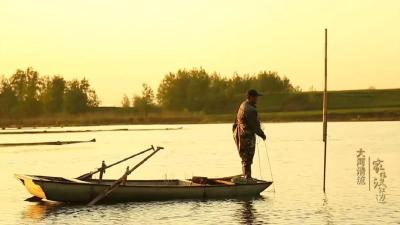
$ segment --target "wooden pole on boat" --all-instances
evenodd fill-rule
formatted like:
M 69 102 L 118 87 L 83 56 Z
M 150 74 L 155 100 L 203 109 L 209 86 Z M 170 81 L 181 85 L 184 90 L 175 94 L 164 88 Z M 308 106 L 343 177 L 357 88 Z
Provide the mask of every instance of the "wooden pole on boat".
M 324 83 L 323 102 L 323 132 L 324 152 L 324 162 L 323 187 L 323 191 L 325 194 L 326 190 L 326 165 L 327 145 L 327 29 L 325 29 L 325 51 L 324 70 Z
M 84 174 L 76 178 L 77 179 L 83 180 L 91 177 L 95 174 L 99 172 L 103 172 L 104 174 L 105 169 L 107 169 L 113 166 L 128 160 L 132 158 L 142 154 L 151 150 L 154 150 L 154 146 L 152 145 L 151 147 L 147 149 L 123 159 L 106 166 L 102 166 L 94 171 Z
M 88 203 L 88 206 L 92 206 L 103 199 L 107 196 L 112 192 L 118 188 L 121 184 L 126 183 L 127 178 L 131 173 L 145 162 L 151 157 L 159 151 L 160 150 L 165 148 L 162 147 L 157 147 L 153 152 L 137 164 L 131 169 L 128 167 L 124 175 L 117 180 L 101 193 Z

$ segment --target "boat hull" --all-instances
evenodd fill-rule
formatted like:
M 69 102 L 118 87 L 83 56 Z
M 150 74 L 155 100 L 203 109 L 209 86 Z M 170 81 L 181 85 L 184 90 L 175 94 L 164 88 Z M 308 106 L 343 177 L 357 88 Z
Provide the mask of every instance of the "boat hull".
M 263 191 L 270 186 L 272 182 L 262 181 L 258 180 L 258 183 L 248 184 L 240 184 L 228 185 L 224 184 L 208 185 L 194 184 L 186 180 L 172 180 L 168 181 L 158 180 L 144 180 L 140 181 L 127 181 L 126 185 L 121 185 L 101 201 L 104 202 L 117 202 L 140 201 L 168 200 L 181 199 L 195 199 L 218 198 L 232 198 L 257 196 Z M 62 180 L 63 178 L 22 175 L 15 175 L 25 186 L 30 193 L 39 198 L 53 201 L 85 203 L 89 202 L 98 195 L 105 191 L 114 180 L 108 180 L 100 183 L 94 179 L 88 182 L 76 180 L 72 182 Z

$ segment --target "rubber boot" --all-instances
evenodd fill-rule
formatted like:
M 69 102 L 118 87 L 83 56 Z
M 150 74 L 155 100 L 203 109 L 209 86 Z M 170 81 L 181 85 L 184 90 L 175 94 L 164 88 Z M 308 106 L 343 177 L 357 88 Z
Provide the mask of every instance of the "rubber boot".
M 242 165 L 242 175 L 245 179 L 246 177 L 246 166 L 244 165 Z
M 251 165 L 248 165 L 244 166 L 244 176 L 246 179 L 250 179 L 252 178 L 251 175 Z

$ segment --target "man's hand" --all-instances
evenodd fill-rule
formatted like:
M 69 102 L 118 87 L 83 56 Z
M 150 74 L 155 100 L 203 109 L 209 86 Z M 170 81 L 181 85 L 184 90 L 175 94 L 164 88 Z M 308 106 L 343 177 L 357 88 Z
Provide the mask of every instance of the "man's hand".
M 266 140 L 266 136 L 267 135 L 263 134 L 259 136 L 265 141 Z

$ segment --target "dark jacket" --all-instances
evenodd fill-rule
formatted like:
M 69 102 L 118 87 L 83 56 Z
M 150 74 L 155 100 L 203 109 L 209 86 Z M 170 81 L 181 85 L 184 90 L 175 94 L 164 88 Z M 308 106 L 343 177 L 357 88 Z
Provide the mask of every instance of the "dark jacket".
M 233 131 L 236 138 L 245 136 L 250 138 L 253 137 L 254 139 L 254 134 L 256 134 L 261 137 L 265 137 L 265 135 L 263 131 L 260 126 L 260 120 L 259 122 L 256 106 L 251 104 L 251 103 L 246 100 L 246 101 L 242 102 L 237 113 L 236 121 L 235 122 L 233 126 Z

